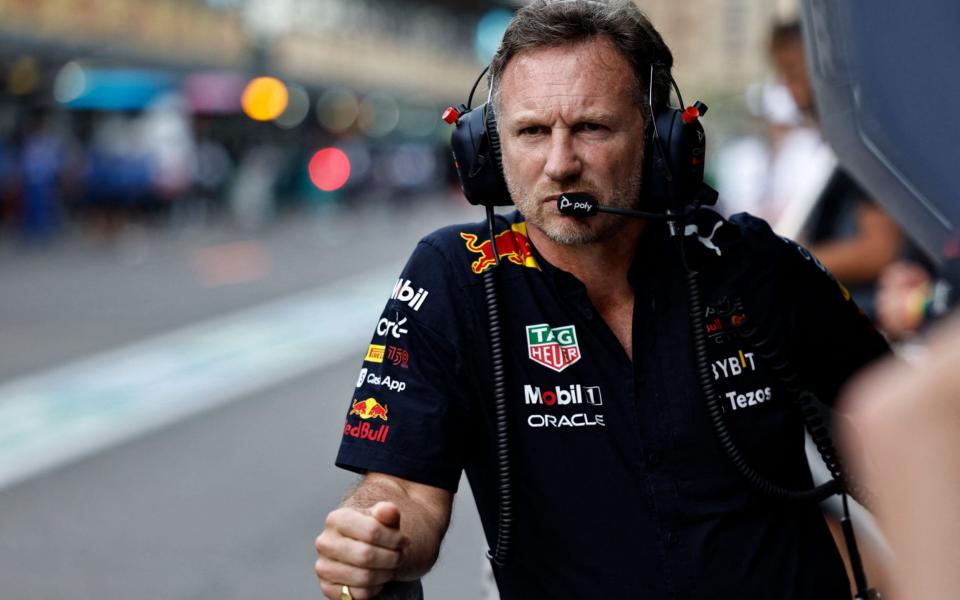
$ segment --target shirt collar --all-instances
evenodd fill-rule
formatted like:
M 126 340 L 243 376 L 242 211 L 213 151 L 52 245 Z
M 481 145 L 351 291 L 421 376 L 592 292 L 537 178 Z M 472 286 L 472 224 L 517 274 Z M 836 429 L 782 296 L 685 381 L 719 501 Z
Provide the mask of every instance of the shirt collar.
M 674 260 L 669 252 L 673 251 L 666 226 L 658 222 L 649 221 L 638 241 L 635 255 L 628 272 L 628 279 L 634 287 L 642 280 L 658 272 Z M 571 294 L 580 295 L 586 292 L 584 284 L 572 274 L 551 264 L 546 260 L 528 236 L 528 242 L 545 280 L 563 295 Z M 525 221 L 519 211 L 514 211 L 510 218 L 510 223 L 519 223 Z

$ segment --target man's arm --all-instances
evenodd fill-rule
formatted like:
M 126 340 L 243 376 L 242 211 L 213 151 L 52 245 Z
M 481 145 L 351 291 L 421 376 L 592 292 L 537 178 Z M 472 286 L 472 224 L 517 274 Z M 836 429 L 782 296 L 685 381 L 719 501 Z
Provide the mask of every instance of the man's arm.
M 878 206 L 862 201 L 856 207 L 857 234 L 849 238 L 830 240 L 811 246 L 810 249 L 813 253 L 835 277 L 845 284 L 852 285 L 872 281 L 879 277 L 885 267 L 892 263 L 898 256 L 902 243 L 902 235 L 896 222 Z
M 438 556 L 440 544 L 449 524 L 452 507 L 453 493 L 444 489 L 417 483 L 381 473 L 368 473 L 341 505 L 327 516 L 324 530 L 316 540 L 318 558 L 315 569 L 325 595 L 332 599 L 339 599 L 342 585 L 349 585 L 355 600 L 371 599 L 382 590 L 384 584 L 392 580 L 409 580 L 419 578 L 431 568 Z

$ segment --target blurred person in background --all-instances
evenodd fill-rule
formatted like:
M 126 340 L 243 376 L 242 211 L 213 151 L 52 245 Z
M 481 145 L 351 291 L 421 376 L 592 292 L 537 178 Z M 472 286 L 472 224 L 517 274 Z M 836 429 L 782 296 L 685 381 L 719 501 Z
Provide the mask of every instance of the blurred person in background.
M 803 446 L 803 425 L 771 358 L 750 350 L 745 332 L 762 330 L 802 383 L 829 404 L 850 375 L 889 348 L 837 283 L 806 250 L 775 235 L 764 222 L 746 215 L 727 221 L 710 210 L 697 211 L 680 240 L 671 240 L 663 223 L 603 215 L 587 221 L 558 213 L 559 195 L 578 191 L 620 208 L 643 208 L 643 164 L 648 147 L 651 112 L 668 106 L 673 55 L 656 30 L 631 1 L 536 1 L 520 10 L 508 28 L 489 72 L 505 181 L 517 211 L 494 220 L 503 263 L 494 271 L 500 282 L 512 454 L 512 515 L 516 522 L 507 563 L 493 566 L 502 598 L 584 598 L 588 597 L 841 599 L 851 597 L 844 565 L 816 504 L 778 500 L 753 488 L 723 449 L 705 412 L 697 377 L 710 380 L 748 460 L 788 489 L 810 489 L 812 481 Z M 422 239 L 396 283 L 367 352 L 345 422 L 337 465 L 364 475 L 316 539 L 316 573 L 327 598 L 365 600 L 378 594 L 388 582 L 420 578 L 436 562 L 462 472 L 466 470 L 489 544 L 495 547 L 500 513 L 492 365 L 485 316 L 484 271 L 494 264 L 486 223 L 446 227 Z M 699 272 L 709 322 L 697 334 L 710 369 L 695 369 L 685 271 L 675 241 Z
M 799 110 L 786 87 L 780 83 L 765 83 L 751 85 L 743 97 L 751 127 L 755 132 L 734 140 L 720 148 L 715 159 L 715 169 L 720 210 L 726 215 L 747 212 L 768 221 L 777 233 L 789 234 L 778 229 L 778 224 L 788 207 L 804 200 L 806 196 L 818 194 L 823 182 L 817 180 L 823 164 L 833 165 L 832 155 L 822 137 Z
M 136 139 L 148 166 L 151 191 L 161 212 L 176 215 L 184 210 L 180 203 L 187 201 L 198 156 L 193 132 L 183 99 L 178 94 L 168 94 L 155 99 L 136 121 Z
M 884 269 L 900 257 L 904 246 L 903 236 L 896 222 L 842 169 L 836 168 L 828 178 L 811 211 L 802 220 L 804 224 L 798 238 L 807 244 L 813 253 L 829 271 L 849 289 L 858 305 L 870 316 L 875 316 L 874 297 L 877 279 Z M 799 110 L 812 122 L 816 123 L 816 109 L 813 88 L 807 66 L 802 32 L 799 20 L 776 25 L 772 31 L 770 50 L 775 69 L 790 92 Z M 797 232 L 787 231 L 787 235 L 797 235 Z
M 960 239 L 956 238 L 948 247 L 947 261 L 937 269 L 928 263 L 906 260 L 898 261 L 886 269 L 880 278 L 877 293 L 877 317 L 880 325 L 890 338 L 900 343 L 918 341 L 922 344 L 922 335 L 916 340 L 917 334 L 925 333 L 929 326 L 944 317 L 957 302 L 957 287 L 955 282 L 960 281 L 956 257 L 960 254 Z
M 18 221 L 19 215 L 21 198 L 20 193 L 19 154 L 14 136 L 12 119 L 8 130 L 5 126 L 0 133 L 0 234 L 8 228 L 12 229 Z M 0 119 L 0 123 L 6 124 L 6 119 Z
M 227 201 L 230 215 L 235 223 L 246 230 L 255 230 L 263 227 L 271 222 L 277 209 L 275 189 L 282 172 L 284 153 L 278 146 L 268 144 L 251 147 L 240 160 L 234 177 L 228 188 Z
M 897 224 L 838 163 L 834 153 L 821 138 L 819 150 L 807 157 L 805 190 L 787 207 L 774 227 L 783 234 L 801 240 L 829 271 L 846 287 L 859 308 L 879 326 L 876 302 L 876 293 L 879 279 L 886 269 L 902 256 L 916 251 L 904 238 Z M 808 126 L 819 133 L 814 90 L 808 67 L 800 21 L 794 20 L 774 25 L 771 32 L 769 49 L 770 57 L 776 71 Z M 862 536 L 860 549 L 867 574 L 874 580 L 886 585 L 886 553 L 881 541 Z M 838 514 L 829 512 L 829 507 L 825 515 L 838 546 L 842 544 L 843 536 Z M 851 559 L 845 550 L 844 557 L 849 572 Z
M 29 120 L 24 137 L 19 164 L 22 189 L 22 205 L 20 217 L 20 227 L 23 238 L 29 242 L 48 242 L 61 226 L 63 215 L 61 180 L 66 160 L 67 150 L 62 131 L 54 125 L 49 114 L 38 109 Z
M 151 181 L 150 165 L 143 147 L 139 142 L 135 117 L 119 113 L 104 113 L 96 118 L 92 127 L 93 132 L 86 158 L 84 203 L 86 216 L 85 220 L 91 234 L 97 241 L 112 242 L 124 234 L 129 223 L 137 214 L 148 200 Z
M 934 298 L 934 280 L 929 271 L 920 265 L 906 261 L 898 261 L 885 269 L 878 281 L 876 297 L 876 310 L 877 322 L 883 330 L 893 341 L 905 341 L 917 333 L 931 315 Z
M 223 195 L 234 169 L 233 161 L 224 145 L 207 134 L 199 133 L 196 148 L 197 158 L 192 169 L 193 193 L 186 203 L 186 209 L 174 220 L 183 225 L 201 225 L 205 223 L 211 211 L 216 205 L 218 199 Z

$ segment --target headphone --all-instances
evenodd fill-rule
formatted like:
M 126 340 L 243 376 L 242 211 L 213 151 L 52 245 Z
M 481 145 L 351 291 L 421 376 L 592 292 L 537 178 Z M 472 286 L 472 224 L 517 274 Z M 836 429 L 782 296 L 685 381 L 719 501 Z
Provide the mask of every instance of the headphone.
M 666 105 L 655 113 L 651 102 L 654 67 L 651 63 L 647 102 L 654 117 L 647 127 L 641 191 L 641 209 L 653 212 L 687 212 L 700 206 L 716 204 L 717 192 L 703 182 L 706 137 L 700 119 L 709 108 L 699 100 L 683 110 Z M 442 115 L 442 120 L 455 125 L 451 140 L 454 161 L 463 193 L 471 204 L 488 207 L 513 205 L 503 174 L 500 138 L 490 95 L 486 102 L 470 109 L 474 92 L 489 66 L 483 70 L 471 89 L 467 103 L 447 108 Z M 670 82 L 682 107 L 683 103 L 679 88 L 671 75 Z

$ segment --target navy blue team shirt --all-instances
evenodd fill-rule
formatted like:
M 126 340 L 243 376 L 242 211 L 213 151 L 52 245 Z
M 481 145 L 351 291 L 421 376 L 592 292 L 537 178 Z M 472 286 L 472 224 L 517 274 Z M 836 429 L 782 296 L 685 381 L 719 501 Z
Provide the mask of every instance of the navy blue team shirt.
M 843 564 L 817 506 L 779 503 L 758 493 L 737 473 L 716 440 L 695 375 L 685 276 L 678 249 L 661 224 L 647 224 L 628 275 L 635 294 L 632 361 L 590 301 L 581 281 L 546 262 L 531 244 L 521 215 L 497 216 L 498 288 L 507 367 L 515 524 L 509 565 L 494 570 L 503 599 L 574 598 L 760 598 L 825 600 L 851 597 Z M 494 265 L 485 223 L 442 228 L 421 240 L 397 281 L 366 352 L 343 428 L 337 466 L 359 472 L 375 471 L 454 491 L 465 470 L 476 501 L 489 545 L 495 542 L 498 516 L 493 397 L 482 273 Z M 802 420 L 762 359 L 740 336 L 754 325 L 775 342 L 807 387 L 829 405 L 849 376 L 889 348 L 841 287 L 804 248 L 775 235 L 764 222 L 744 214 L 728 220 L 702 209 L 684 239 L 687 261 L 699 271 L 711 369 L 735 440 L 754 468 L 783 487 L 806 490 L 812 483 L 804 452 Z

